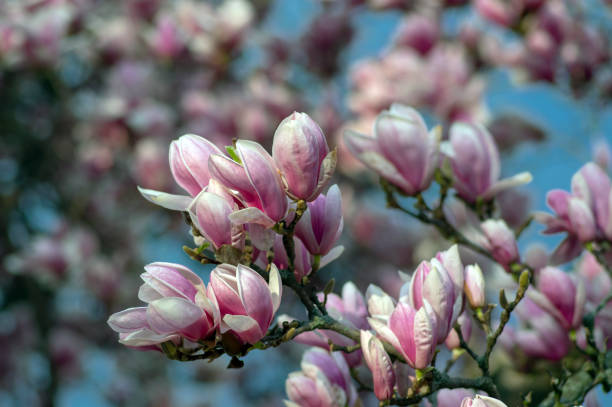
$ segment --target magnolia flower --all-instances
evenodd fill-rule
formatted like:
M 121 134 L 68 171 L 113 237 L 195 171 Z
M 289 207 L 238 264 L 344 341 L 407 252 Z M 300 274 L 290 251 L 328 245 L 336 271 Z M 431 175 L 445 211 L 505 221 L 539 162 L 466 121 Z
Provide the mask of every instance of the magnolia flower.
M 221 154 L 219 148 L 205 138 L 192 134 L 186 134 L 171 143 L 169 154 L 170 168 L 175 181 L 190 194 L 190 196 L 176 195 L 138 187 L 138 189 L 145 199 L 153 203 L 168 209 L 174 210 L 185 211 L 194 197 L 198 195 L 208 184 L 211 178 L 208 168 L 208 159 L 211 154 Z
M 431 183 L 434 171 L 438 164 L 439 148 L 441 133 L 439 128 L 435 128 L 429 133 L 423 119 L 417 111 L 409 107 L 398 104 L 393 104 L 390 109 L 379 114 L 374 125 L 374 137 L 370 137 L 348 130 L 345 134 L 345 143 L 353 155 L 371 169 L 409 195 L 413 195 L 428 188 Z
M 470 306 L 474 308 L 483 307 L 485 304 L 485 280 L 482 271 L 478 265 L 475 264 L 466 266 L 465 271 L 465 280 L 464 291 Z
M 231 222 L 230 216 L 238 207 L 236 202 L 232 195 L 229 194 L 227 190 L 215 180 L 211 180 L 208 187 L 197 195 L 190 204 L 187 209 L 189 213 L 193 224 L 207 241 L 211 243 L 215 249 L 219 249 L 222 245 L 230 245 L 241 247 L 244 240 L 244 228 Z
M 495 260 L 507 270 L 510 264 L 520 260 L 518 249 L 514 232 L 511 230 L 503 220 L 489 219 L 480 225 L 484 236 L 482 240 L 482 246 L 489 251 Z
M 449 157 L 454 177 L 453 187 L 457 190 L 458 195 L 468 202 L 476 202 L 477 199 L 490 200 L 503 190 L 525 184 L 530 182 L 532 178 L 531 174 L 527 172 L 520 173 L 510 178 L 499 180 L 500 174 L 500 159 L 498 150 L 491 135 L 484 126 L 469 123 L 457 122 L 451 126 L 449 142 L 444 143 L 442 150 L 445 155 Z
M 181 337 L 194 341 L 204 339 L 210 336 L 215 332 L 219 315 L 219 311 L 215 304 L 207 298 L 205 285 L 199 277 L 186 267 L 176 264 L 159 262 L 150 264 L 145 267 L 146 272 L 140 275 L 145 283 L 140 287 L 138 298 L 149 305 L 145 307 L 131 308 L 109 316 L 108 325 L 121 335 L 119 342 L 128 346 L 154 348 L 161 343 L 168 341 L 178 342 Z
M 461 403 L 460 407 L 506 407 L 508 406 L 499 400 L 490 397 L 477 394 L 476 396 L 472 397 L 465 397 Z
M 236 152 L 240 161 L 239 163 L 224 155 L 218 154 L 211 155 L 208 163 L 211 176 L 230 190 L 237 191 L 247 207 L 233 213 L 230 217 L 231 221 L 236 224 L 257 223 L 267 227 L 270 227 L 287 216 L 288 204 L 282 181 L 273 159 L 261 145 L 253 141 L 239 140 L 236 144 Z
M 553 257 L 554 263 L 563 263 L 571 260 L 579 255 L 583 248 L 582 243 L 601 238 L 612 239 L 612 184 L 607 174 L 597 165 L 593 163 L 586 163 L 572 178 L 571 185 L 572 193 L 557 189 L 550 191 L 547 195 L 547 204 L 555 212 L 556 216 L 546 213 L 537 213 L 534 219 L 546 225 L 544 233 L 551 234 L 563 232 L 567 232 L 568 236 L 555 250 Z
M 234 266 L 229 264 L 221 264 L 212 271 L 209 284 L 207 289 L 208 297 L 218 306 L 220 314 L 219 321 L 221 333 L 230 331 L 243 342 L 254 344 L 264 336 L 280 304 L 282 291 L 282 283 L 277 267 L 272 265 L 269 275 L 269 284 L 260 275 L 248 267 L 243 265 Z
M 374 309 L 369 310 L 372 317 L 367 319 L 370 325 L 380 337 L 391 344 L 397 351 L 401 353 L 410 366 L 417 369 L 422 369 L 429 365 L 432 360 L 438 338 L 436 337 L 437 329 L 437 319 L 431 306 L 425 301 L 422 308 L 416 310 L 410 304 L 399 302 L 391 314 L 386 318 L 375 317 L 379 307 L 378 302 L 388 302 L 381 299 L 376 301 L 372 301 L 375 305 Z
M 302 371 L 290 373 L 286 383 L 286 393 L 291 401 L 285 402 L 287 407 L 316 407 L 320 406 L 331 407 L 353 407 L 357 400 L 357 393 L 351 379 L 349 368 L 339 352 L 330 353 L 322 349 L 313 348 L 304 353 L 301 364 Z
M 410 281 L 401 288 L 400 295 L 400 301 L 410 303 L 415 310 L 423 307 L 425 303 L 429 304 L 433 310 L 436 320 L 436 336 L 438 343 L 442 343 L 448 335 L 459 315 L 463 305 L 464 270 L 460 260 L 457 247 L 455 246 L 445 252 L 441 252 L 434 258 L 429 261 L 423 261 L 417 268 Z
M 568 273 L 554 267 L 545 267 L 539 272 L 536 286 L 537 290 L 533 289 L 529 289 L 527 293 L 529 297 L 543 309 L 548 312 L 559 321 L 564 328 L 569 329 L 576 328 L 581 325 L 586 297 L 584 285 L 583 281 L 575 279 Z
M 295 233 L 302 241 L 311 254 L 316 255 L 325 255 L 333 251 L 338 251 L 342 252 L 343 246 L 332 248 L 342 233 L 343 224 L 341 194 L 337 185 L 333 185 L 326 194 L 322 194 L 313 201 L 308 203 L 308 208 L 304 213 L 298 222 L 295 229 Z
M 324 135 L 320 127 L 307 114 L 294 112 L 280 123 L 274 135 L 272 151 L 274 160 L 280 171 L 286 189 L 289 196 L 296 200 L 302 199 L 308 201 L 314 200 L 328 183 L 335 169 L 336 163 L 336 151 L 330 152 Z

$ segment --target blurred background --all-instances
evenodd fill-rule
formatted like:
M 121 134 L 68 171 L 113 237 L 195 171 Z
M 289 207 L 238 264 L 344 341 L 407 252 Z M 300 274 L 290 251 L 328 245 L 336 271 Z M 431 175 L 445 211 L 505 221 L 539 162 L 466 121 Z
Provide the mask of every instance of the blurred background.
M 441 124 L 445 130 L 456 119 L 486 123 L 501 150 L 504 176 L 528 169 L 535 176 L 531 185 L 505 193 L 499 200 L 499 211 L 508 224 L 518 228 L 532 210 L 545 210 L 545 192 L 553 188 L 569 189 L 571 175 L 590 159 L 609 169 L 612 154 L 612 67 L 611 63 L 612 5 L 606 1 L 481 0 L 298 0 L 0 0 L 0 349 L 0 406 L 282 406 L 285 376 L 298 368 L 303 346 L 291 343 L 265 352 L 250 352 L 243 370 L 226 370 L 227 360 L 183 363 L 166 360 L 162 353 L 136 351 L 122 347 L 105 321 L 111 313 L 136 305 L 142 266 L 155 260 L 187 264 L 206 280 L 210 268 L 191 261 L 181 248 L 193 244 L 181 215 L 154 206 L 138 195 L 137 186 L 178 193 L 167 164 L 169 141 L 189 132 L 205 137 L 223 147 L 236 138 L 254 139 L 269 148 L 277 123 L 294 111 L 305 111 L 321 125 L 330 144 L 340 150 L 336 180 L 343 193 L 345 225 L 342 241 L 347 250 L 339 260 L 319 272 L 321 283 L 335 276 L 337 290 L 344 281 L 353 280 L 363 291 L 372 282 L 395 294 L 400 284 L 397 269 L 409 272 L 423 259 L 448 246 L 435 232 L 387 209 L 375 177 L 345 152 L 340 136 L 346 127 L 370 134 L 374 116 L 395 101 L 413 106 L 425 115 L 429 125 Z M 522 383 L 510 369 L 502 375 L 503 392 L 510 397 L 528 383 L 536 395 L 549 389 L 548 366 L 532 363 L 521 367 Z M 523 253 L 543 257 L 560 241 L 558 237 L 541 237 L 533 224 L 519 243 Z M 299 303 L 287 293 L 281 311 L 296 317 L 305 317 Z M 491 278 L 500 271 L 468 252 L 462 254 L 466 263 L 479 260 Z M 451 372 L 459 374 L 474 367 L 458 363 Z M 501 275 L 491 287 L 492 291 L 508 282 Z M 364 405 L 378 405 L 365 398 Z

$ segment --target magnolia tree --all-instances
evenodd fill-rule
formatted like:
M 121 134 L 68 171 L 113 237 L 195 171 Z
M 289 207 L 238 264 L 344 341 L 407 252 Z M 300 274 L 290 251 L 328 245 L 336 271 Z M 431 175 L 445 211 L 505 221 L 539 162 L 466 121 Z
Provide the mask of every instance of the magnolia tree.
M 263 405 L 280 404 L 281 376 L 299 364 L 295 350 L 307 344 L 300 371 L 288 375 L 285 399 L 299 405 L 437 404 L 445 407 L 466 404 L 548 405 L 596 404 L 594 388 L 610 389 L 610 298 L 610 146 L 596 137 L 605 132 L 612 86 L 610 58 L 610 1 L 532 0 L 505 2 L 498 0 L 121 0 L 0 0 L 0 345 L 0 404 L 53 406 L 65 404 L 76 391 L 119 405 L 185 405 L 185 386 L 206 386 L 206 402 Z M 506 169 L 518 167 L 510 151 L 521 143 L 544 141 L 532 166 L 537 191 L 555 159 L 549 149 L 569 146 L 564 132 L 582 137 L 570 154 L 586 162 L 583 137 L 594 140 L 592 159 L 571 180 L 571 191 L 550 191 L 548 213 L 529 214 L 529 194 L 517 187 L 532 180 L 528 172 L 501 179 L 501 155 Z M 108 321 L 127 347 L 160 351 L 156 354 L 121 349 L 104 321 L 113 313 L 133 304 L 143 264 L 152 261 L 181 261 L 183 243 L 193 266 L 158 262 L 146 266 L 138 306 L 115 314 Z M 543 245 L 532 245 L 536 224 L 563 241 L 550 256 Z M 163 356 L 182 361 L 223 357 L 240 370 L 225 371 L 223 363 L 168 363 Z M 519 96 L 508 103 L 493 102 L 507 85 Z M 570 189 L 570 180 L 555 179 L 555 186 Z M 425 123 L 441 123 L 429 131 Z
M 227 354 L 231 359 L 228 367 L 239 368 L 248 352 L 261 352 L 293 340 L 313 347 L 303 354 L 301 370 L 290 374 L 286 382 L 287 406 L 357 406 L 363 393 L 372 391 L 382 405 L 410 405 L 434 401 L 439 406 L 505 406 L 497 386 L 498 368 L 491 358 L 499 347 L 510 353 L 520 349 L 529 356 L 556 361 L 566 367 L 551 379 L 552 389 L 540 406 L 578 405 L 584 403 L 593 388 L 600 387 L 608 392 L 612 383 L 611 337 L 612 277 L 610 242 L 612 238 L 612 183 L 603 169 L 589 162 L 572 178 L 571 191 L 553 190 L 546 196 L 553 213 L 537 213 L 532 218 L 547 225 L 545 233 L 567 233 L 548 264 L 529 263 L 517 248 L 517 240 L 529 222 L 514 231 L 498 215 L 496 195 L 532 180 L 528 172 L 500 180 L 500 156 L 492 137 L 484 127 L 467 121 L 451 123 L 448 141 L 441 142 L 441 128 L 428 129 L 420 114 L 411 107 L 395 104 L 377 116 L 371 136 L 347 130 L 344 139 L 352 154 L 379 176 L 389 210 L 397 210 L 435 228 L 450 243 L 448 248 L 421 262 L 412 274 L 401 274 L 402 284 L 398 299 L 372 284 L 363 295 L 351 281 L 342 286 L 342 295 L 334 294 L 334 278 L 321 289 L 311 280 L 315 273 L 342 254 L 343 246 L 335 246 L 343 226 L 341 190 L 328 184 L 336 166 L 336 150 L 330 150 L 320 127 L 305 113 L 293 113 L 281 122 L 274 135 L 272 156 L 258 143 L 242 139 L 223 147 L 195 135 L 185 135 L 170 144 L 170 166 L 174 179 L 189 195 L 176 195 L 140 188 L 143 197 L 168 209 L 183 212 L 196 247 L 183 249 L 196 262 L 216 265 L 206 283 L 186 266 L 159 262 L 146 265 L 137 298 L 145 304 L 110 315 L 108 325 L 119 334 L 120 343 L 133 348 L 163 352 L 168 358 L 181 361 L 213 360 Z M 515 282 L 493 299 L 485 296 L 487 279 L 478 264 L 463 264 L 459 247 L 498 263 Z M 286 289 L 293 291 L 307 310 L 306 320 L 276 314 Z M 477 375 L 452 376 L 447 372 L 459 358 L 471 358 L 480 369 Z M 588 252 L 588 272 L 566 271 L 558 267 L 583 253 Z M 437 357 L 443 347 L 453 351 L 443 367 Z M 507 325 L 514 311 L 522 323 L 517 326 Z M 531 395 L 524 393 L 524 405 L 531 405 Z M 563 363 L 569 355 L 574 367 Z

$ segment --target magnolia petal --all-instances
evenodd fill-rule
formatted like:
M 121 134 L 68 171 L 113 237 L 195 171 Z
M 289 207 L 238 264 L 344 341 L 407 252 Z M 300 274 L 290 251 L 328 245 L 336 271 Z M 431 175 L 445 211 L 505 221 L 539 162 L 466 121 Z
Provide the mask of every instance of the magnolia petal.
M 142 188 L 138 185 L 137 188 L 140 193 L 146 200 L 170 210 L 181 211 L 186 211 L 190 204 L 193 198 L 191 196 L 171 194 L 155 190 Z
M 484 193 L 483 198 L 486 200 L 491 199 L 499 193 L 504 190 L 515 187 L 530 183 L 534 177 L 528 172 L 522 172 L 520 173 L 508 178 L 506 178 L 495 183 Z
M 229 216 L 230 221 L 237 225 L 252 223 L 258 224 L 267 228 L 273 227 L 276 222 L 266 215 L 264 212 L 257 208 L 253 207 L 249 207 L 231 213 Z
M 320 263 L 319 267 L 322 268 L 327 265 L 329 264 L 341 256 L 344 251 L 344 246 L 340 245 L 335 247 L 331 250 L 325 255 L 321 257 Z
M 107 323 L 115 332 L 122 333 L 132 332 L 149 326 L 146 320 L 146 313 L 147 307 L 133 307 L 113 314 L 108 318 Z
M 231 330 L 242 340 L 248 343 L 253 344 L 260 340 L 264 336 L 256 320 L 248 316 L 242 315 L 228 315 L 223 316 L 223 321 L 229 330 Z
M 393 312 L 395 308 L 395 300 L 379 287 L 371 283 L 366 290 L 366 300 L 369 313 L 374 317 L 384 317 L 388 318 Z
M 176 343 L 180 340 L 180 336 L 176 334 L 158 334 L 149 329 L 145 328 L 128 334 L 124 336 L 120 337 L 119 342 L 124 345 L 132 347 L 142 347 L 154 345 L 158 345 L 164 342 L 171 341 Z
M 281 303 L 282 291 L 282 282 L 280 274 L 276 265 L 272 263 L 269 275 L 269 282 L 268 282 L 273 308 L 273 313 L 276 313 Z
M 147 309 L 147 320 L 151 328 L 156 332 L 163 334 L 167 334 L 176 332 L 188 327 L 196 322 L 204 316 L 203 310 L 192 302 L 179 297 L 166 297 L 150 303 Z

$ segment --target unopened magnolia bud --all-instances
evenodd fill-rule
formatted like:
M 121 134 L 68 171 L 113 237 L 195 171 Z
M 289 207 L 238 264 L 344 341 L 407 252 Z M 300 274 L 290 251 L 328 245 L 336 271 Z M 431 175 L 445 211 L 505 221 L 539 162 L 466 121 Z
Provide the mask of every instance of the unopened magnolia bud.
M 465 274 L 464 291 L 471 306 L 471 307 L 476 308 L 481 307 L 485 305 L 485 283 L 482 271 L 478 265 L 474 264 L 475 265 L 468 265 L 465 270 Z

